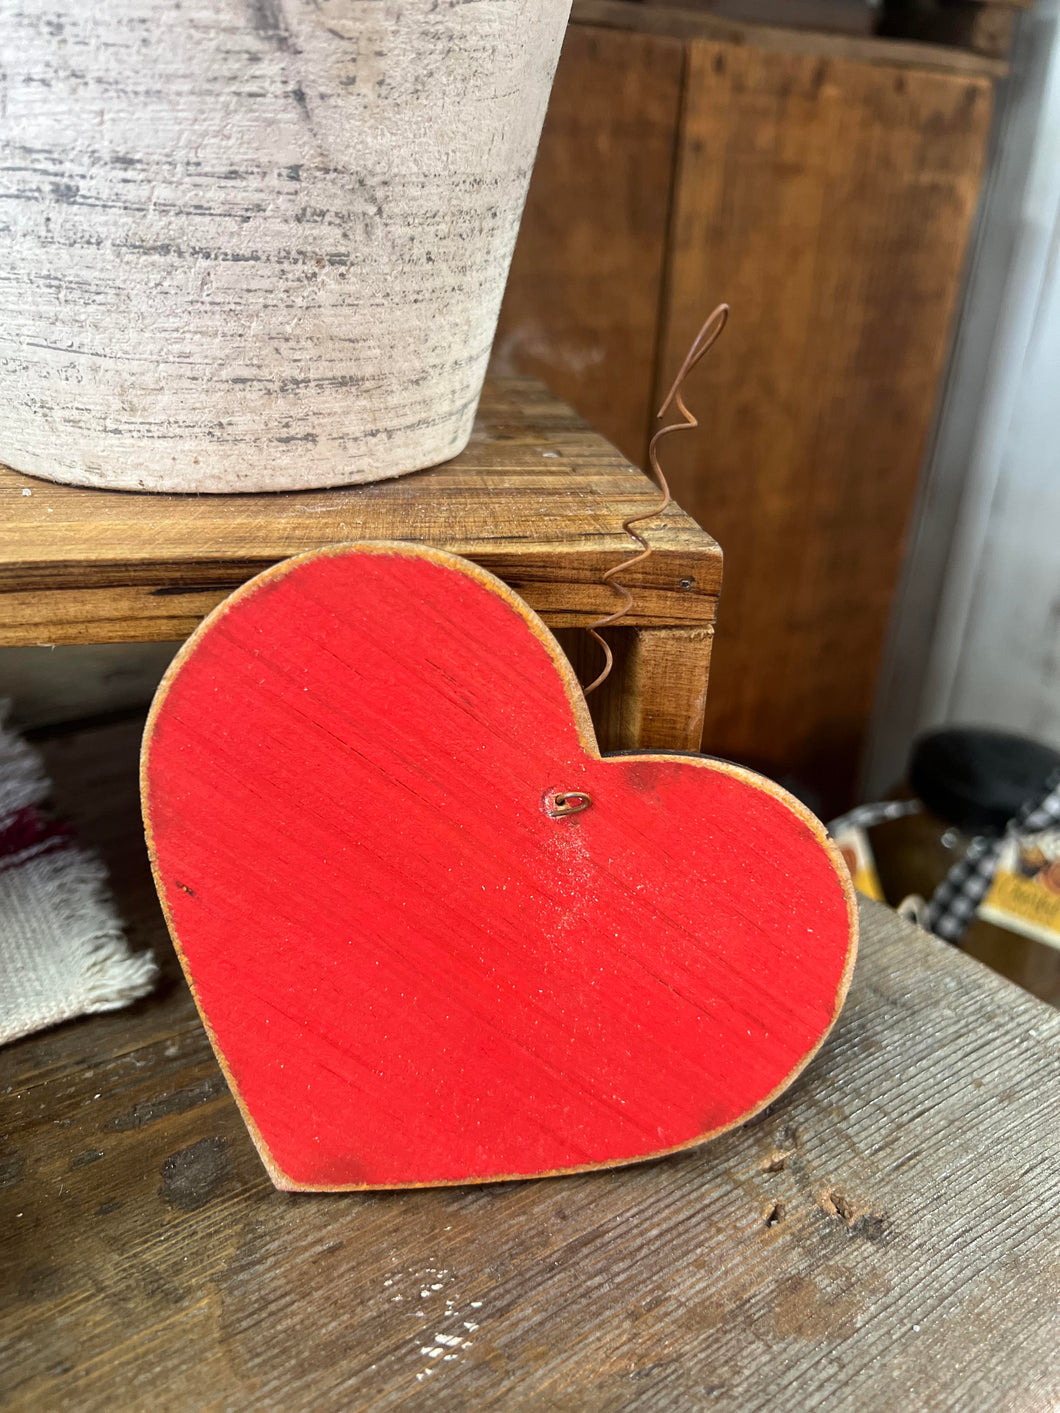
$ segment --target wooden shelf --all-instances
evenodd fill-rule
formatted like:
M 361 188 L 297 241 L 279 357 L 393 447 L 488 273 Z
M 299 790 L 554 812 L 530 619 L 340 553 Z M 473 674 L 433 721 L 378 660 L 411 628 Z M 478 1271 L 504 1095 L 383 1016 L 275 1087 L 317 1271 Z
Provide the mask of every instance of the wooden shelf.
M 567 1408 L 593 1413 L 622 1409 L 957 1409 L 967 1413 L 1058 1405 L 1055 1226 L 1060 1166 L 1060 1014 L 876 905 L 864 904 L 861 953 L 845 1010 L 824 1049 L 789 1091 L 745 1128 L 678 1157 L 607 1173 L 481 1188 L 338 1196 L 279 1193 L 271 1187 L 229 1093 L 173 957 L 148 872 L 136 798 L 138 720 L 43 743 L 59 804 L 106 857 L 135 946 L 154 945 L 164 970 L 161 991 L 127 1011 L 76 1021 L 0 1049 L 0 1257 L 12 1292 L 0 1322 L 0 1381 L 12 1409 L 206 1408 L 393 1409 Z M 458 1333 L 469 1342 L 450 1362 L 423 1352 Z
M 282 559 L 329 544 L 362 540 L 404 540 L 450 549 L 498 574 L 558 632 L 585 681 L 600 671 L 600 651 L 579 628 L 615 610 L 621 601 L 601 576 L 638 548 L 622 527 L 623 520 L 659 502 L 655 485 L 573 412 L 532 378 L 488 379 L 471 442 L 463 454 L 446 464 L 393 480 L 342 489 L 240 496 L 179 496 L 140 494 L 57 485 L 0 467 L 0 646 L 182 640 L 238 584 Z M 616 670 L 590 703 L 602 749 L 700 749 L 709 666 L 722 566 L 721 549 L 692 519 L 675 505 L 642 527 L 653 547 L 652 557 L 622 576 L 635 601 L 621 628 L 610 630 Z
M 564 404 L 530 378 L 487 381 L 471 443 L 462 455 L 443 465 L 394 480 L 342 489 L 235 496 L 144 495 L 57 485 L 0 468 L 0 644 L 45 644 L 183 639 L 230 590 L 270 565 L 295 554 L 344 540 L 398 539 L 430 544 L 462 554 L 502 577 L 554 627 L 579 626 L 616 608 L 617 596 L 599 581 L 603 572 L 635 551 L 621 521 L 659 499 L 653 484 Z M 675 505 L 648 527 L 654 556 L 624 577 L 636 599 L 626 626 L 699 628 L 712 624 L 720 586 L 721 552 L 714 540 Z

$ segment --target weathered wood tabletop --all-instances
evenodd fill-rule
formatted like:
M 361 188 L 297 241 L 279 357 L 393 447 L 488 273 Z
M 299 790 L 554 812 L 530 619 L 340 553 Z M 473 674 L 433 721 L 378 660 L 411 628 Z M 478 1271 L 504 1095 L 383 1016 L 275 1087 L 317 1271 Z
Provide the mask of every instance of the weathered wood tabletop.
M 846 1009 L 820 1056 L 770 1111 L 701 1151 L 610 1173 L 481 1188 L 344 1196 L 281 1195 L 270 1186 L 224 1083 L 166 942 L 138 831 L 135 767 L 139 722 L 54 738 L 45 747 L 60 805 L 105 852 L 135 946 L 154 945 L 165 962 L 163 989 L 131 1010 L 69 1024 L 1 1050 L 0 1263 L 4 1271 L 0 1387 L 12 1409 L 373 1409 L 740 1410 L 1047 1410 L 1059 1406 L 1060 1015 L 961 955 L 866 903 L 861 953 Z

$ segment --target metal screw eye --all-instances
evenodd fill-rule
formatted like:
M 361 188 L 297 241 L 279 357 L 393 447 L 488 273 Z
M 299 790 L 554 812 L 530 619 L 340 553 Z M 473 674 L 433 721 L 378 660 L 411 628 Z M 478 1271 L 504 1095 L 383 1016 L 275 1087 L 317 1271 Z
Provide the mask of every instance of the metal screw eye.
M 548 794 L 545 800 L 545 808 L 550 817 L 562 817 L 578 813 L 588 808 L 592 802 L 591 797 L 584 791 L 569 791 L 561 792 L 555 791 Z

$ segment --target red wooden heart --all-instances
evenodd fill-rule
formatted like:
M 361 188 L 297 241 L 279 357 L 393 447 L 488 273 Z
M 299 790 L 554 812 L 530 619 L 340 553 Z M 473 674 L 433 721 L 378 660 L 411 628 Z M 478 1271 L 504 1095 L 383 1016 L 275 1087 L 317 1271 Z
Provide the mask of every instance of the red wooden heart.
M 495 578 L 451 554 L 397 545 L 364 545 L 292 559 L 249 582 L 216 610 L 180 652 L 156 698 L 144 742 L 144 809 L 157 885 L 175 942 L 212 1041 L 273 1180 L 282 1188 L 362 1188 L 481 1181 L 614 1165 L 692 1145 L 750 1117 L 791 1081 L 819 1046 L 840 1008 L 854 959 L 857 914 L 847 872 L 818 822 L 779 787 L 738 767 L 693 756 L 599 756 L 583 697 L 560 649 L 538 618 Z M 555 796 L 586 794 L 588 807 L 557 815 Z

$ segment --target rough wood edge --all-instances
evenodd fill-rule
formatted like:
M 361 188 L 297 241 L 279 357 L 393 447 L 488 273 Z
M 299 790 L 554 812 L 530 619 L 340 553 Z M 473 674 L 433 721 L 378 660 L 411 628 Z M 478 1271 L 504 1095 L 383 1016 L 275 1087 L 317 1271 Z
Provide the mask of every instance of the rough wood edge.
M 711 757 L 668 753 L 622 753 L 622 761 L 681 762 L 690 766 L 720 772 L 773 796 L 810 829 L 829 857 L 847 903 L 849 934 L 847 954 L 832 1016 L 813 1047 L 766 1097 L 735 1119 L 682 1144 L 624 1159 L 531 1173 L 506 1173 L 422 1183 L 359 1184 L 302 1184 L 290 1178 L 278 1166 L 246 1106 L 201 1003 L 168 905 L 157 861 L 148 801 L 149 753 L 154 730 L 171 685 L 200 641 L 239 600 L 309 561 L 356 553 L 424 558 L 475 580 L 506 602 L 520 616 L 551 657 L 569 702 L 579 738 L 586 754 L 603 762 L 585 698 L 572 666 L 542 619 L 500 579 L 473 563 L 447 551 L 399 542 L 365 541 L 316 550 L 278 563 L 240 586 L 205 618 L 178 651 L 159 684 L 145 723 L 140 756 L 141 805 L 150 864 L 160 904 L 174 948 L 216 1058 L 261 1159 L 276 1189 L 287 1191 L 322 1192 L 389 1191 L 441 1187 L 475 1186 L 497 1182 L 524 1181 L 632 1166 L 695 1148 L 745 1123 L 777 1099 L 813 1060 L 833 1027 L 845 1002 L 856 961 L 859 927 L 857 897 L 845 863 L 822 823 L 795 797 L 774 782 L 740 766 Z
M 706 39 L 753 46 L 766 50 L 886 66 L 945 72 L 957 77 L 998 80 L 1011 71 L 1008 62 L 947 46 L 878 37 L 861 38 L 808 30 L 797 30 L 730 20 L 674 6 L 634 4 L 627 0 L 573 0 L 571 23 L 616 28 L 681 39 Z
M 274 558 L 220 561 L 212 568 L 195 561 L 87 564 L 89 582 L 80 581 L 80 565 L 33 565 L 30 573 L 0 562 L 0 646 L 38 646 L 125 641 L 178 641 L 190 635 L 207 614 L 244 582 L 291 556 L 280 554 Z M 466 557 L 517 589 L 552 627 L 582 626 L 610 610 L 612 594 L 600 583 L 604 570 L 628 559 L 628 546 L 527 543 L 521 549 L 455 548 L 442 551 Z M 722 553 L 705 531 L 699 545 L 657 544 L 653 529 L 652 578 L 633 571 L 623 577 L 635 598 L 624 625 L 655 629 L 706 627 L 715 621 L 721 579 Z M 347 541 L 341 540 L 298 552 L 313 553 Z M 680 588 L 685 578 L 695 581 L 694 592 Z
M 182 557 L 174 550 L 166 557 L 131 557 L 123 559 L 67 558 L 4 559 L 0 550 L 0 594 L 37 592 L 49 596 L 88 590 L 146 589 L 161 594 L 209 590 L 232 592 L 248 579 L 296 555 L 366 540 L 338 538 L 295 549 L 278 546 L 256 555 L 220 554 L 209 560 L 190 555 Z M 447 536 L 457 544 L 442 545 L 412 536 L 386 542 L 433 548 L 476 562 L 490 559 L 503 568 L 538 569 L 546 581 L 554 580 L 554 567 L 564 559 L 573 559 L 585 582 L 599 588 L 598 578 L 590 577 L 630 557 L 630 538 L 618 519 L 625 508 L 640 509 L 640 502 L 631 500 L 614 506 L 616 529 L 590 537 L 551 540 L 544 537 L 505 542 L 502 547 L 488 534 Z M 713 566 L 702 591 L 707 595 L 720 589 L 723 554 L 716 540 L 681 510 L 682 524 L 668 523 L 660 516 L 647 530 L 653 537 L 651 567 L 634 568 L 624 576 L 635 587 L 663 592 L 675 591 L 657 579 L 655 571 L 666 567 L 677 579 L 695 566 Z

